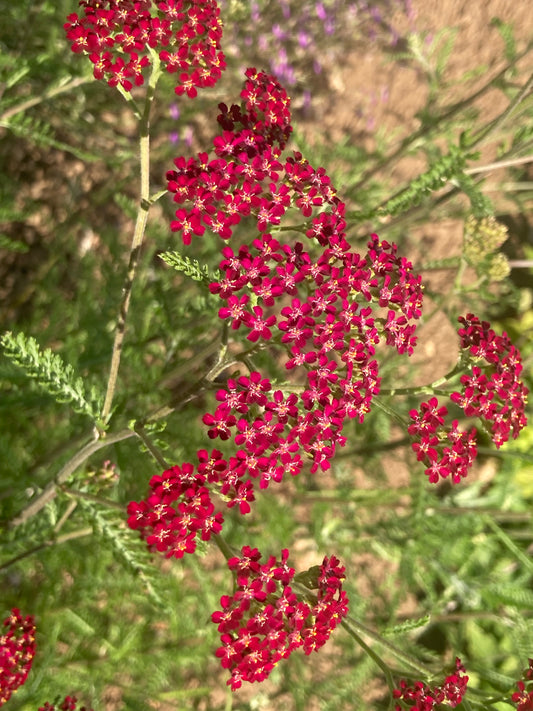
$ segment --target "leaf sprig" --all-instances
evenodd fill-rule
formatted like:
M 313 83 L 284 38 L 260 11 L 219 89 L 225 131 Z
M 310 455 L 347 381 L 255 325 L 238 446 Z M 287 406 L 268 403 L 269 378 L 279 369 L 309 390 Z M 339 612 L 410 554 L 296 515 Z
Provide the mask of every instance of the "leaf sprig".
M 14 364 L 22 369 L 28 377 L 34 379 L 42 390 L 50 395 L 59 403 L 68 403 L 76 413 L 87 415 L 94 421 L 98 421 L 101 408 L 101 403 L 94 387 L 87 388 L 82 378 L 76 375 L 72 366 L 65 363 L 59 355 L 53 353 L 51 349 L 42 350 L 35 339 L 22 333 L 15 334 L 7 332 L 0 337 L 0 343 L 7 358 Z

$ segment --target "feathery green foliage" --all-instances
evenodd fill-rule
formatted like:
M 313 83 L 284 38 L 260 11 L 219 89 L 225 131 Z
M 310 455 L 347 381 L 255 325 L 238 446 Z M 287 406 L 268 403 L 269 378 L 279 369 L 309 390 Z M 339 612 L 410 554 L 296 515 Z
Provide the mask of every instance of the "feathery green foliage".
M 129 574 L 139 578 L 151 601 L 160 608 L 164 608 L 165 604 L 160 596 L 161 588 L 161 580 L 153 566 L 145 544 L 125 523 L 123 514 L 113 509 L 107 509 L 87 499 L 80 497 L 77 502 L 83 517 L 93 526 L 96 540 L 101 540 L 103 544 L 109 546 L 114 556 Z
M 159 255 L 162 260 L 177 271 L 182 273 L 193 280 L 198 282 L 202 282 L 207 285 L 220 278 L 218 273 L 211 273 L 207 265 L 202 265 L 196 260 L 182 255 L 176 251 L 166 251 Z
M 91 386 L 88 391 L 83 379 L 75 374 L 73 367 L 69 364 L 65 364 L 59 355 L 53 353 L 51 349 L 42 350 L 34 337 L 27 336 L 23 333 L 14 334 L 7 332 L 1 336 L 0 343 L 6 356 L 13 364 L 22 369 L 29 378 L 33 379 L 42 390 L 50 395 L 59 403 L 68 403 L 75 412 L 86 415 L 94 421 L 98 420 L 101 407 L 101 403 L 95 387 Z

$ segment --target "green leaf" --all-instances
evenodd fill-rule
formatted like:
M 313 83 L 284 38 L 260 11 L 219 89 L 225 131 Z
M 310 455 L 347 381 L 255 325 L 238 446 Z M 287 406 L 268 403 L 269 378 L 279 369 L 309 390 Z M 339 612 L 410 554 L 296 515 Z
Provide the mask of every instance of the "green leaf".
M 207 265 L 201 265 L 197 260 L 182 256 L 178 251 L 166 251 L 159 255 L 163 261 L 176 270 L 184 274 L 193 280 L 209 284 L 219 279 L 219 273 L 211 274 Z
M 60 356 L 53 353 L 50 349 L 42 350 L 36 340 L 21 333 L 14 335 L 10 332 L 6 332 L 0 339 L 0 343 L 7 358 L 14 364 L 24 370 L 27 376 L 35 380 L 40 388 L 45 392 L 53 396 L 58 403 L 68 403 L 76 413 L 87 415 L 94 421 L 98 420 L 101 409 L 101 404 L 94 387 L 87 392 L 83 379 L 76 376 L 72 366 L 64 363 Z

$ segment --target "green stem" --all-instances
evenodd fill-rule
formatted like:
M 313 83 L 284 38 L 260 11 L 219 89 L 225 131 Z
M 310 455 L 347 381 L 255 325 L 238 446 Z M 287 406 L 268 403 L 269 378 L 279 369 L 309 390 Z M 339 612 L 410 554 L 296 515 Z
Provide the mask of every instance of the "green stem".
M 89 77 L 78 77 L 69 81 L 64 84 L 50 88 L 41 95 L 37 97 L 33 97 L 13 106 L 0 114 L 0 122 L 3 123 L 7 121 L 13 116 L 41 103 L 80 86 L 93 81 L 93 76 Z
M 383 672 L 391 695 L 395 687 L 391 672 L 387 664 L 362 638 L 355 630 L 353 624 L 348 620 L 344 620 L 339 623 L 376 664 Z
M 212 539 L 216 544 L 226 560 L 226 561 L 235 556 L 231 549 L 229 545 L 223 537 L 219 534 L 213 534 Z
M 92 527 L 88 527 L 64 534 L 61 536 L 57 536 L 50 540 L 40 544 L 14 557 L 0 565 L 0 570 L 3 570 L 33 554 L 52 546 L 56 545 L 90 535 L 94 532 Z
M 459 362 L 446 374 L 435 381 L 425 386 L 385 389 L 380 390 L 380 395 L 386 396 L 405 395 L 432 394 L 443 394 L 442 391 L 437 391 L 437 389 L 448 382 L 459 373 L 462 373 L 464 365 Z M 381 403 L 382 409 L 384 409 Z
M 428 667 L 418 659 L 400 649 L 385 639 L 378 633 L 373 630 L 362 623 L 350 617 L 345 618 L 340 624 L 351 633 L 362 634 L 372 639 L 378 643 L 391 653 L 395 657 L 410 667 L 423 674 L 430 680 L 434 675 L 433 670 Z
M 124 506 L 114 501 L 108 499 L 104 499 L 101 497 L 77 490 L 64 486 L 59 486 L 60 490 L 64 493 L 76 499 L 81 499 L 93 502 L 109 509 L 113 508 L 122 512 L 124 511 Z
M 39 495 L 26 506 L 24 510 L 10 522 L 11 527 L 16 527 L 24 523 L 44 508 L 57 494 L 57 488 L 61 485 L 93 454 L 99 450 L 117 442 L 133 437 L 136 433 L 131 430 L 127 429 L 114 434 L 109 434 L 103 437 L 96 436 L 77 452 L 70 459 L 61 469 L 52 481 L 50 481 Z
M 533 155 L 511 158 L 506 160 L 502 160 L 484 165 L 471 168 L 464 171 L 466 175 L 471 175 L 475 174 L 503 168 L 508 168 L 533 162 Z
M 166 461 L 161 452 L 151 441 L 146 432 L 142 423 L 143 422 L 136 422 L 134 426 L 135 431 L 153 457 L 157 462 L 164 470 L 168 470 L 170 468 L 170 464 Z
M 154 52 L 152 56 L 153 68 L 148 85 L 143 112 L 140 122 L 140 202 L 131 246 L 127 273 L 123 288 L 122 297 L 117 322 L 111 360 L 110 369 L 101 419 L 105 426 L 110 416 L 112 404 L 117 382 L 125 334 L 127 316 L 130 304 L 132 290 L 146 227 L 149 209 L 151 204 L 149 190 L 150 144 L 150 110 L 155 94 L 155 89 L 160 73 L 160 63 Z
M 478 146 L 489 136 L 498 130 L 510 117 L 514 111 L 531 92 L 533 88 L 533 73 L 518 93 L 505 110 L 485 127 L 481 129 L 477 136 L 467 143 L 468 150 Z

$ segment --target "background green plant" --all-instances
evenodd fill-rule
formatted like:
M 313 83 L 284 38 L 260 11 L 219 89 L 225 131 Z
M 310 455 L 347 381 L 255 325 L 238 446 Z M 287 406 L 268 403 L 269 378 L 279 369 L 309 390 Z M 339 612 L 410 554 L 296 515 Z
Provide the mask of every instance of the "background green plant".
M 170 563 L 154 559 L 125 524 L 125 505 L 145 495 L 148 478 L 160 469 L 130 428 L 132 421 L 148 417 L 146 432 L 170 461 L 189 460 L 206 442 L 198 423 L 210 394 L 186 402 L 213 363 L 218 325 L 216 304 L 205 289 L 205 277 L 216 269 L 219 245 L 215 240 L 200 239 L 191 258 L 167 230 L 172 206 L 161 199 L 152 210 L 136 282 L 109 441 L 71 472 L 64 468 L 91 437 L 92 402 L 102 398 L 136 208 L 136 128 L 120 95 L 89 79 L 87 66 L 69 52 L 61 30 L 65 16 L 76 9 L 68 2 L 10 4 L 1 38 L 0 152 L 6 157 L 0 188 L 3 358 L 0 362 L 0 503 L 1 507 L 0 570 L 3 608 L 18 607 L 37 618 L 39 652 L 27 683 L 8 703 L 14 709 L 31 709 L 72 691 L 96 709 L 140 708 L 243 709 L 386 709 L 388 700 L 380 670 L 342 631 L 313 659 L 295 656 L 273 673 L 269 682 L 232 698 L 213 653 L 218 637 L 208 618 L 231 581 L 214 551 Z M 403 677 L 407 670 L 386 645 L 387 640 L 437 670 L 457 654 L 463 659 L 483 705 L 509 691 L 533 649 L 531 430 L 500 452 L 482 448 L 481 476 L 457 488 L 428 488 L 403 435 L 378 408 L 362 426 L 354 424 L 348 432 L 349 443 L 327 478 L 303 475 L 262 497 L 248 519 L 229 514 L 225 530 L 229 543 L 239 547 L 246 540 L 272 553 L 288 545 L 302 563 L 333 551 L 346 563 L 351 615 L 380 633 L 381 641 L 369 636 L 369 643 Z M 512 162 L 532 153 L 531 84 L 517 79 L 515 68 L 526 49 L 517 51 L 510 26 L 499 23 L 505 38 L 507 68 L 494 80 L 502 94 L 501 122 L 484 124 L 472 98 L 441 105 L 447 86 L 446 61 L 453 51 L 453 33 L 442 33 L 425 56 L 423 37 L 409 36 L 395 61 L 416 63 L 426 73 L 429 90 L 417 133 L 399 140 L 381 141 L 372 152 L 348 143 L 308 142 L 297 128 L 293 141 L 315 166 L 323 164 L 350 204 L 350 240 L 362 248 L 371 229 L 409 249 L 411 228 L 443 216 L 498 215 L 498 208 L 483 191 L 485 172 L 476 172 L 476 152 L 490 140 L 497 146 L 497 160 Z M 531 388 L 531 290 L 511 281 L 494 282 L 487 268 L 466 253 L 450 260 L 425 260 L 427 270 L 448 269 L 454 289 L 444 294 L 427 292 L 453 323 L 468 299 L 508 331 L 524 355 L 525 377 Z M 174 151 L 167 141 L 169 83 L 163 79 L 156 108 L 152 170 L 153 190 L 161 188 Z M 213 93 L 183 106 L 182 121 L 194 121 L 205 110 L 214 122 L 216 101 L 239 91 L 230 71 Z M 26 506 L 30 493 L 40 493 L 60 472 L 67 472 L 53 500 L 14 529 L 7 526 Z M 397 161 L 423 154 L 428 167 L 408 185 L 394 185 L 386 174 Z M 521 215 L 531 208 L 531 190 L 507 190 Z M 390 457 L 412 475 L 404 486 L 391 486 Z M 524 163 L 509 165 L 506 184 L 524 184 Z M 398 372 L 393 361 L 383 364 L 384 387 L 393 387 Z M 522 242 L 510 258 L 532 259 L 533 250 Z M 213 129 L 194 124 L 199 147 Z M 227 24 L 242 11 L 230 6 Z M 503 711 L 512 707 L 499 701 L 490 707 Z M 27 188 L 39 186 L 37 200 Z

